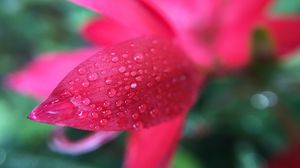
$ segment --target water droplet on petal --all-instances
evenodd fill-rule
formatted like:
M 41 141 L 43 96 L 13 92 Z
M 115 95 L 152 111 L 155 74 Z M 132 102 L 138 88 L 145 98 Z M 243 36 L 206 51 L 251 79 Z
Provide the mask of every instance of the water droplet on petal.
M 119 61 L 119 58 L 115 56 L 115 57 L 112 58 L 112 62 L 116 62 L 115 63 Z
M 138 119 L 139 115 L 138 113 L 134 113 L 133 112 L 132 117 L 134 120 Z
M 139 63 L 141 63 L 142 62 L 144 58 L 143 54 L 139 53 L 141 54 L 136 54 L 133 59 L 135 59 L 133 60 Z
M 155 52 L 156 54 L 156 49 L 152 48 L 151 47 L 150 52 L 154 54 Z
M 137 72 L 136 71 L 132 71 L 130 74 L 132 75 L 130 76 L 136 76 L 137 74 Z
M 122 54 L 123 59 L 124 58 L 127 58 L 128 56 L 128 54 Z
M 145 113 L 147 109 L 147 108 L 146 104 L 143 104 L 138 107 L 140 113 Z
M 143 127 L 143 123 L 140 121 L 139 121 L 135 123 L 134 122 L 133 127 L 135 129 L 142 129 Z
M 104 107 L 109 107 L 110 106 L 110 102 L 108 101 L 104 101 L 103 104 Z
M 84 87 L 88 87 L 89 86 L 89 82 L 88 81 L 84 81 L 84 83 L 83 81 L 81 85 Z
M 107 119 L 101 119 L 100 122 L 101 125 L 103 126 L 107 125 L 108 121 Z
M 153 118 L 157 116 L 158 114 L 158 110 L 156 109 L 154 109 L 150 111 L 150 114 Z
M 117 101 L 115 102 L 117 103 L 115 103 L 117 107 L 121 106 L 123 103 L 123 101 L 119 100 Z
M 82 75 L 86 73 L 86 69 L 82 67 L 83 68 L 79 68 L 77 71 L 78 73 Z
M 92 73 L 88 75 L 88 80 L 90 81 L 94 81 L 98 79 L 98 74 L 96 73 Z
M 122 66 L 118 69 L 120 73 L 124 73 L 126 71 L 126 67 L 124 66 Z
M 84 98 L 82 101 L 83 104 L 85 105 L 89 105 L 91 101 L 90 100 L 89 98 Z
M 93 112 L 92 111 L 91 116 L 94 118 L 98 118 L 99 116 L 97 113 Z
M 147 84 L 148 87 L 152 87 L 154 85 L 150 82 L 148 83 Z
M 137 83 L 131 83 L 130 87 L 134 89 L 135 88 L 137 87 Z
M 107 93 L 108 97 L 114 97 L 116 95 L 117 91 L 114 89 L 109 89 Z
M 142 81 L 142 77 L 140 76 L 139 76 L 135 78 L 137 82 L 138 80 L 139 82 Z
M 110 84 L 112 84 L 112 80 L 111 79 L 107 79 L 106 78 L 105 83 L 109 85 Z

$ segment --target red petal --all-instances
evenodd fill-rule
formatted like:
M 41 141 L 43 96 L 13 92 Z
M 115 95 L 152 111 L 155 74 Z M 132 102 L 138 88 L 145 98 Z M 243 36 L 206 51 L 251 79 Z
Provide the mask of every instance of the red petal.
M 29 64 L 22 69 L 8 76 L 6 81 L 9 87 L 19 92 L 34 96 L 39 99 L 42 98 L 46 98 L 65 75 L 77 65 L 81 62 L 86 59 L 91 55 L 96 52 L 96 49 L 77 49 L 77 50 L 66 52 L 62 52 L 50 53 L 44 54 L 38 57 Z
M 267 12 L 267 8 L 271 5 L 272 0 L 256 0 L 248 1 L 232 0 L 227 1 L 229 2 L 224 3 L 224 12 L 222 16 L 222 21 L 225 27 L 227 25 L 234 27 L 235 26 L 240 26 L 251 25 L 263 16 L 263 14 Z
M 267 168 L 299 168 L 300 166 L 300 162 L 299 158 L 300 154 L 300 146 L 298 143 L 297 145 L 291 146 L 286 152 L 282 153 L 276 157 L 268 164 Z
M 127 29 L 123 26 L 117 23 L 110 19 L 106 18 L 98 18 L 90 21 L 86 23 L 81 32 L 82 35 L 89 41 L 97 45 L 107 45 L 116 43 L 120 42 L 134 38 L 138 36 L 138 34 Z
M 236 28 L 232 28 L 231 30 L 227 30 L 225 29 L 220 32 L 215 45 L 217 53 L 217 55 L 219 58 L 219 62 L 222 68 L 229 70 L 236 70 L 244 67 L 250 63 L 251 45 L 251 37 L 252 31 L 250 28 L 238 27 Z
M 119 134 L 119 132 L 110 132 L 106 131 L 104 132 L 98 131 L 100 132 L 94 132 L 87 136 L 79 140 L 73 141 L 69 139 L 66 136 L 62 127 L 56 127 L 58 128 L 54 129 L 53 134 L 50 145 L 50 148 L 55 151 L 61 153 L 73 155 L 78 155 L 90 152 L 95 150 L 105 144 L 116 138 Z
M 215 48 L 219 53 L 217 54 L 219 57 L 221 65 L 226 69 L 233 70 L 242 68 L 249 64 L 251 56 L 251 38 L 256 22 L 261 19 L 265 10 L 271 2 L 270 0 L 259 0 L 249 1 L 231 0 L 224 4 L 224 8 L 221 17 L 219 32 L 217 39 Z
M 114 20 L 131 30 L 135 31 L 142 35 L 157 34 L 164 36 L 169 36 L 173 34 L 170 28 L 162 18 L 154 12 L 152 11 L 140 1 L 124 0 L 121 1 L 117 0 L 100 0 L 102 1 L 94 0 L 69 0 L 72 2 L 90 9 Z
M 168 120 L 181 113 L 187 112 L 197 97 L 197 92 L 200 84 L 203 80 L 204 75 L 199 72 L 195 66 L 178 48 L 168 41 L 155 38 L 141 38 L 126 42 L 104 49 L 81 64 L 68 74 L 52 93 L 49 98 L 36 108 L 29 116 L 30 119 L 51 124 L 62 125 L 87 130 L 123 130 L 135 128 L 149 127 L 163 121 Z
M 188 30 L 192 27 L 207 21 L 212 18 L 215 13 L 216 7 L 218 6 L 219 2 L 214 0 L 179 0 L 175 1 L 171 0 L 142 0 L 158 12 L 171 24 L 176 28 L 179 29 L 187 31 Z
M 289 17 L 285 16 L 287 17 L 271 17 L 264 19 L 264 23 L 266 27 L 269 31 L 270 32 L 275 44 L 275 48 L 277 52 L 278 56 L 283 56 L 296 49 L 300 47 L 300 30 L 299 32 L 300 24 L 300 18 L 298 17 Z
M 131 134 L 128 140 L 127 149 L 125 156 L 125 160 L 124 167 L 127 168 L 164 168 L 169 167 L 169 163 L 171 160 L 173 153 L 175 152 L 176 146 L 180 138 L 183 124 L 184 123 L 185 115 L 181 115 L 170 121 L 160 125 L 153 127 L 149 129 L 145 129 L 140 131 L 131 132 Z

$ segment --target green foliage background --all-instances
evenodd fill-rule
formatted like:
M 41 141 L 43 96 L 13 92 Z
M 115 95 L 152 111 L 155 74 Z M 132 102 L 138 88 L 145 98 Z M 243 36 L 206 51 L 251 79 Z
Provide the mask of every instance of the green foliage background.
M 3 82 L 5 75 L 23 66 L 41 53 L 49 51 L 69 50 L 87 45 L 77 34 L 79 26 L 95 14 L 89 11 L 62 0 L 55 1 L 49 0 L 0 0 L 0 7 L 0 95 L 0 167 L 9 168 L 38 168 L 42 167 L 49 168 L 86 168 L 103 167 L 108 168 L 121 167 L 126 136 L 125 134 L 97 150 L 93 152 L 79 156 L 70 156 L 56 153 L 49 150 L 47 143 L 53 126 L 33 122 L 26 119 L 27 115 L 38 102 L 29 97 L 18 94 L 8 89 Z M 178 148 L 173 164 L 174 168 L 259 168 L 277 151 L 286 144 L 286 136 L 273 113 L 274 107 L 262 110 L 255 109 L 250 102 L 251 96 L 265 90 L 271 90 L 278 94 L 279 99 L 294 116 L 296 120 L 300 118 L 300 73 L 299 69 L 300 63 L 300 52 L 295 52 L 292 59 L 278 64 L 276 62 L 270 61 L 262 66 L 258 46 L 254 50 L 255 60 L 249 70 L 235 74 L 229 77 L 223 76 L 211 81 L 203 92 L 197 104 L 189 114 L 188 120 L 185 128 L 184 137 Z M 279 13 L 300 13 L 300 0 L 279 0 L 273 9 Z M 265 42 L 264 33 L 259 31 L 253 35 L 255 45 Z M 69 129 L 70 136 L 77 138 L 83 135 L 83 131 Z

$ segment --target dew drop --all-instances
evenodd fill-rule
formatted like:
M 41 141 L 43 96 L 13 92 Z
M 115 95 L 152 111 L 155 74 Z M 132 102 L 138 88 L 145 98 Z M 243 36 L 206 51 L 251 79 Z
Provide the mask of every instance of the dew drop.
M 154 109 L 150 111 L 150 114 L 153 118 L 157 116 L 158 114 L 158 110 L 156 109 Z
M 108 101 L 104 101 L 103 104 L 104 107 L 109 107 L 110 106 L 110 102 Z
M 153 40 L 152 43 L 153 44 L 157 44 L 159 42 L 157 40 Z
M 106 78 L 105 83 L 109 85 L 110 84 L 112 84 L 112 80 L 111 79 L 107 79 Z
M 108 121 L 107 119 L 101 119 L 100 122 L 101 125 L 103 126 L 107 125 Z
M 150 52 L 154 54 L 155 52 L 156 54 L 156 49 L 152 48 L 151 47 Z
M 114 89 L 109 89 L 107 93 L 108 97 L 114 97 L 116 95 L 117 91 Z
M 84 87 L 88 87 L 89 86 L 89 82 L 88 81 L 84 81 L 84 83 L 83 81 L 81 85 Z
M 101 112 L 105 115 L 111 115 L 112 114 L 111 110 L 106 110 Z
M 134 113 L 133 112 L 132 117 L 134 120 L 138 119 L 139 115 L 138 113 Z
M 135 88 L 137 87 L 137 83 L 131 83 L 130 87 L 134 89 Z
M 159 82 L 161 79 L 161 77 L 160 76 L 156 76 L 155 79 L 155 80 Z
M 89 105 L 91 101 L 90 100 L 89 98 L 84 98 L 82 101 L 83 104 L 85 105 Z
M 139 121 L 135 123 L 134 122 L 133 127 L 135 129 L 142 129 L 143 127 L 143 123 L 140 121 Z
M 130 88 L 127 84 L 124 88 L 126 90 L 128 90 Z
M 146 104 L 143 104 L 138 107 L 140 113 L 145 113 L 147 109 L 147 108 Z
M 100 106 L 96 108 L 97 111 L 101 111 L 103 108 Z
M 79 75 L 80 73 L 82 75 L 86 73 L 86 69 L 82 67 L 83 68 L 79 68 L 77 71 Z
M 139 69 L 141 70 L 138 70 L 139 74 L 143 74 L 143 70 Z
M 130 76 L 136 76 L 137 74 L 137 72 L 136 71 L 132 71 L 130 74 L 132 75 Z
M 134 92 L 130 92 L 127 94 L 128 98 L 132 98 L 135 94 Z
M 119 58 L 115 56 L 115 57 L 112 58 L 112 62 L 116 62 L 115 63 L 119 61 Z
M 142 77 L 141 76 L 138 76 L 135 78 L 137 82 L 138 80 L 139 82 L 142 81 Z
M 97 62 L 96 64 L 95 62 L 95 67 L 100 68 L 101 66 L 101 64 Z
M 99 117 L 98 113 L 94 112 L 92 112 L 91 115 L 93 118 L 98 118 Z
M 123 59 L 124 58 L 127 58 L 128 56 L 128 54 L 122 54 Z
M 136 55 L 135 55 L 133 59 L 135 59 L 133 60 L 139 63 L 141 63 L 142 62 L 144 58 L 143 54 L 138 54 Z
M 118 69 L 120 73 L 124 73 L 126 71 L 126 67 L 124 66 L 122 66 Z
M 152 87 L 154 85 L 150 82 L 148 83 L 147 84 L 148 87 Z
M 123 101 L 119 100 L 117 101 L 115 102 L 117 103 L 115 103 L 117 107 L 121 106 L 123 103 Z
M 89 82 L 90 81 L 94 81 L 98 79 L 98 74 L 94 72 L 94 73 L 89 74 L 88 77 Z

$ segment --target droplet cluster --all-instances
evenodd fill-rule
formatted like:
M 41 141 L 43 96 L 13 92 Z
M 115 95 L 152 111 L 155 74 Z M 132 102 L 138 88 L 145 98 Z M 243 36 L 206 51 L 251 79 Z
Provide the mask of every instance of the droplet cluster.
M 59 116 L 60 121 L 54 120 L 59 124 L 87 130 L 113 130 L 140 129 L 154 125 L 172 118 L 180 113 L 186 112 L 196 98 L 198 88 L 202 77 L 198 74 L 194 65 L 178 48 L 168 41 L 152 38 L 142 38 L 130 42 L 126 42 L 115 46 L 104 49 L 76 67 L 73 71 L 69 73 L 53 92 L 50 97 L 56 97 L 61 102 L 49 104 L 52 98 L 43 102 L 48 106 L 42 111 L 59 111 L 51 116 Z M 69 94 L 61 94 L 66 92 Z

